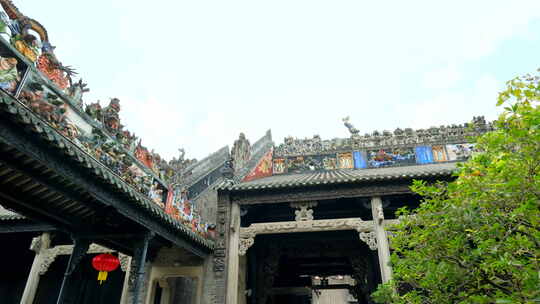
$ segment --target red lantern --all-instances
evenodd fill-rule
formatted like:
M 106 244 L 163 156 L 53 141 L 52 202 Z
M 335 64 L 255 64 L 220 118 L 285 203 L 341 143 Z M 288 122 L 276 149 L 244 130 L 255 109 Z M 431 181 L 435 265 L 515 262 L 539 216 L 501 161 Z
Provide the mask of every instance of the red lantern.
M 107 279 L 107 273 L 116 270 L 120 264 L 119 259 L 115 256 L 111 254 L 99 254 L 92 259 L 92 266 L 99 272 L 98 276 L 98 280 L 100 284 Z

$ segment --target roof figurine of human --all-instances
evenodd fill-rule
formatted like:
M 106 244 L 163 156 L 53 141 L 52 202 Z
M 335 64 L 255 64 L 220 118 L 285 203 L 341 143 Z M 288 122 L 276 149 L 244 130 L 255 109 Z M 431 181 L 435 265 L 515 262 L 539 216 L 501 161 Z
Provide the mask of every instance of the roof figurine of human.
M 12 57 L 0 57 L 0 88 L 1 88 L 10 92 L 13 92 L 16 88 L 18 77 L 17 65 L 18 61 Z

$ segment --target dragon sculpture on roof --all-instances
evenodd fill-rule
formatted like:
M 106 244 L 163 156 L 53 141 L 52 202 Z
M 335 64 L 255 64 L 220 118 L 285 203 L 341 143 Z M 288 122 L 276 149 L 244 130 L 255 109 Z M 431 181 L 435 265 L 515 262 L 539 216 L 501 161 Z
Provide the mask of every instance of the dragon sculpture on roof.
M 50 43 L 47 31 L 44 26 L 37 21 L 24 15 L 15 5 L 11 0 L 0 0 L 0 4 L 6 13 L 9 21 L 4 14 L 0 14 L 3 20 L 12 32 L 14 46 L 24 55 L 33 62 L 37 62 L 37 68 L 46 75 L 61 88 L 64 89 L 73 84 L 72 76 L 77 74 L 73 68 L 64 65 L 58 60 L 54 54 L 55 47 Z M 42 46 L 42 53 L 40 56 L 35 50 L 35 37 L 30 33 L 30 29 L 39 35 Z

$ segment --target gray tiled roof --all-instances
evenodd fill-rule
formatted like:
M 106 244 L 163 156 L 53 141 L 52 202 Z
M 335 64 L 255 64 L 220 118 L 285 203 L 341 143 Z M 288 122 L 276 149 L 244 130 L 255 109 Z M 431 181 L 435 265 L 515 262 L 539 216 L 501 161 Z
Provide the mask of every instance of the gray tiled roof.
M 443 163 L 420 165 L 367 169 L 344 169 L 329 171 L 301 173 L 299 174 L 276 175 L 247 182 L 233 184 L 229 181 L 225 181 L 216 187 L 219 190 L 246 190 L 273 189 L 304 186 L 310 186 L 343 183 L 352 183 L 374 181 L 416 178 L 450 175 L 456 170 L 457 166 L 455 162 Z
M 188 227 L 175 219 L 154 203 L 147 197 L 126 182 L 109 168 L 84 151 L 70 140 L 65 137 L 56 129 L 43 120 L 40 116 L 31 111 L 17 100 L 4 92 L 0 92 L 0 113 L 2 113 L 2 119 L 11 119 L 26 127 L 30 131 L 35 133 L 67 156 L 78 162 L 98 178 L 114 187 L 128 196 L 132 202 L 136 204 L 150 214 L 160 220 L 166 225 L 176 230 L 189 239 L 210 249 L 214 249 L 214 241 L 204 238 L 194 232 Z
M 0 205 L 0 220 L 16 220 L 25 219 L 25 217 L 14 212 L 10 211 L 6 209 Z

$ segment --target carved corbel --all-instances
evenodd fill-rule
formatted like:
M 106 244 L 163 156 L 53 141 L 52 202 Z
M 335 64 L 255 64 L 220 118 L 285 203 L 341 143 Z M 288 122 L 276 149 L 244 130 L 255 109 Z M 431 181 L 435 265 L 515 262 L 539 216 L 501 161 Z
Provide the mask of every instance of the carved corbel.
M 41 253 L 42 257 L 41 263 L 39 269 L 39 275 L 44 275 L 48 270 L 50 266 L 55 260 L 58 254 L 57 252 L 54 248 L 45 251 Z
M 129 271 L 131 259 L 130 256 L 120 253 L 119 252 L 118 257 L 120 261 L 120 267 L 123 272 L 127 273 L 127 271 Z
M 256 235 L 255 233 L 243 233 L 240 235 L 239 244 L 239 254 L 240 256 L 244 256 L 249 248 L 254 244 L 254 240 Z
M 377 242 L 375 232 L 371 231 L 372 232 L 360 232 L 359 235 L 360 240 L 361 240 L 367 244 L 371 250 L 377 250 Z

